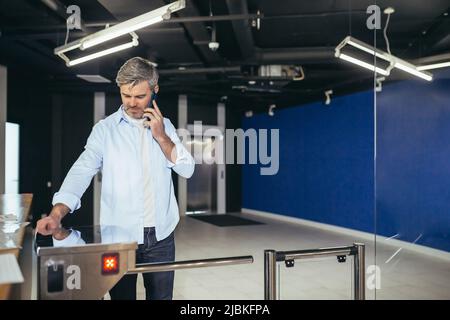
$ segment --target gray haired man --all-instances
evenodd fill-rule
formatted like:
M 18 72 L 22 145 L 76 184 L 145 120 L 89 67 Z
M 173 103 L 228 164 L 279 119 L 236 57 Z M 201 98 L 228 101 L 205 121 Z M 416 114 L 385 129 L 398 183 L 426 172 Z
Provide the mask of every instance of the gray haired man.
M 148 60 L 135 56 L 124 63 L 117 75 L 116 82 L 120 90 L 122 104 L 116 112 L 95 125 L 88 139 L 84 151 L 70 169 L 59 191 L 53 197 L 51 214 L 37 222 L 37 231 L 44 235 L 52 235 L 56 239 L 64 236 L 59 231 L 62 218 L 80 208 L 82 196 L 96 173 L 102 169 L 102 184 L 100 214 L 100 223 L 104 226 L 119 226 L 127 230 L 139 244 L 136 254 L 137 263 L 161 262 L 174 261 L 175 255 L 174 230 L 180 218 L 171 175 L 172 170 L 186 178 L 192 177 L 195 163 L 192 157 L 182 144 L 171 121 L 164 117 L 155 100 L 152 99 L 152 93 L 159 91 L 157 71 Z M 172 299 L 173 291 L 174 271 L 168 272 L 147 273 L 143 275 L 147 299 Z M 110 292 L 111 299 L 136 299 L 136 275 L 129 275 L 122 278 Z

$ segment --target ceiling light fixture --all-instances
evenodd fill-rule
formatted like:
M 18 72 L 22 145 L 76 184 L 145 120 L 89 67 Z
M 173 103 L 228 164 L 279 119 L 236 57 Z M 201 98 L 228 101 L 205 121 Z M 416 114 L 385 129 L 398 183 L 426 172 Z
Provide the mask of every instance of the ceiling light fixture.
M 67 66 L 71 66 L 89 60 L 138 45 L 137 40 L 137 36 L 134 31 L 165 20 L 170 19 L 172 13 L 185 8 L 186 4 L 185 0 L 179 0 L 162 7 L 117 24 L 87 36 L 54 49 L 54 54 L 59 56 L 65 61 Z M 71 62 L 64 53 L 78 48 L 83 50 L 124 35 L 131 34 L 133 37 L 133 41 L 129 43 L 101 51 L 73 61 Z
M 419 66 L 416 68 L 420 71 L 435 69 L 440 68 L 450 67 L 450 61 L 445 62 L 426 65 Z
M 370 64 L 358 59 L 341 53 L 338 57 L 342 59 L 360 66 L 370 70 L 372 71 L 376 71 L 376 72 L 386 76 L 389 75 L 389 71 L 387 70 L 382 69 L 378 67 L 376 67 Z
M 450 52 L 432 56 L 423 57 L 414 61 L 415 64 L 419 66 L 416 68 L 420 71 L 430 70 L 434 69 L 450 67 Z
M 82 57 L 72 60 L 71 60 L 66 56 L 63 54 L 60 55 L 61 58 L 66 61 L 66 65 L 69 67 L 103 56 L 110 54 L 130 48 L 139 44 L 138 40 L 138 36 L 133 32 L 132 34 L 131 32 L 132 38 L 130 42 L 120 45 L 104 50 Z
M 185 0 L 179 0 L 162 7 L 138 16 L 108 28 L 95 33 L 84 38 L 80 48 L 82 50 L 89 48 L 98 44 L 126 34 L 165 20 L 169 20 L 172 13 L 185 8 Z
M 408 62 L 398 58 L 385 52 L 356 39 L 348 35 L 335 49 L 335 56 L 342 59 L 358 65 L 367 69 L 374 71 L 383 75 L 388 76 L 393 68 L 399 69 L 414 75 L 428 81 L 431 81 L 433 77 L 430 73 L 421 71 L 414 65 Z M 350 45 L 354 47 L 377 57 L 386 61 L 391 64 L 385 69 L 379 68 L 372 64 L 368 63 L 356 58 L 343 53 L 341 51 L 346 45 Z
M 87 37 L 81 42 L 80 49 L 83 50 L 126 34 L 159 22 L 163 21 L 163 18 L 160 16 L 145 20 L 140 23 L 131 23 L 129 26 L 128 23 L 142 16 L 137 17 L 124 22 L 97 32 Z

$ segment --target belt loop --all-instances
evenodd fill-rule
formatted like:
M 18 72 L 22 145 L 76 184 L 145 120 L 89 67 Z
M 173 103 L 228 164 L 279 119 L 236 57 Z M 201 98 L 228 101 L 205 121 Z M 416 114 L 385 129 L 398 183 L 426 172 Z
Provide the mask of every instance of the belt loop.
M 150 249 L 151 245 L 150 234 L 150 230 L 152 229 L 148 228 L 147 229 L 147 235 L 146 233 L 147 239 L 147 245 L 146 249 Z

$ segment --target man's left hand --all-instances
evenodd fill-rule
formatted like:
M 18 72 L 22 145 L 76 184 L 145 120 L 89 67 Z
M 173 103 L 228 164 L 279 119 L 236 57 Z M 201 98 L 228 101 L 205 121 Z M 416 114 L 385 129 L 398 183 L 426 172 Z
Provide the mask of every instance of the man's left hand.
M 166 139 L 169 139 L 165 132 L 164 123 L 164 118 L 155 100 L 153 100 L 153 104 L 154 108 L 146 108 L 144 111 L 143 117 L 150 119 L 150 121 L 147 120 L 143 122 L 145 128 L 150 127 L 152 132 L 153 137 L 159 142 Z

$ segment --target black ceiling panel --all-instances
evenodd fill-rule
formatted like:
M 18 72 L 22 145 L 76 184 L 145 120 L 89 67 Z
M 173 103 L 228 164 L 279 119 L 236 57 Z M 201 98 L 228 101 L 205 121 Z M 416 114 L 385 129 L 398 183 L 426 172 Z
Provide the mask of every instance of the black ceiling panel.
M 11 1 L 0 0 L 0 63 L 10 66 L 38 72 L 48 83 L 48 88 L 67 90 L 80 90 L 85 83 L 76 77 L 77 72 L 99 74 L 113 80 L 122 63 L 136 54 L 157 62 L 162 75 L 160 80 L 167 93 L 181 92 L 210 98 L 226 96 L 250 103 L 264 104 L 279 101 L 289 103 L 296 98 L 307 99 L 321 98 L 325 89 L 334 89 L 336 95 L 372 85 L 374 75 L 334 57 L 334 49 L 348 34 L 373 46 L 375 38 L 378 49 L 386 50 L 386 43 L 381 29 L 375 33 L 366 27 L 367 7 L 374 3 L 370 0 L 186 0 L 186 8 L 172 15 L 171 20 L 136 31 L 139 37 L 139 46 L 71 68 L 66 67 L 64 61 L 53 54 L 53 50 L 64 43 L 67 35 L 65 21 L 68 15 L 64 13 L 67 6 L 76 4 L 80 7 L 83 27 L 81 31 L 70 31 L 68 37 L 69 42 L 102 29 L 108 23 L 112 25 L 172 2 L 168 0 L 51 0 L 44 1 L 32 0 Z M 429 56 L 450 52 L 450 0 L 377 0 L 377 4 L 382 10 L 388 6 L 394 7 L 396 11 L 391 17 L 387 33 L 392 54 L 404 59 L 413 60 Z M 265 65 L 290 65 L 303 68 L 306 79 L 299 81 L 276 77 L 258 78 L 258 68 Z M 220 45 L 216 52 L 209 49 L 213 28 L 216 28 L 216 40 Z M 255 16 L 258 10 L 261 15 L 258 30 Z M 101 86 L 106 90 L 116 90 L 113 84 Z M 99 85 L 91 85 L 81 90 L 98 89 Z M 387 16 L 381 13 L 383 28 Z

